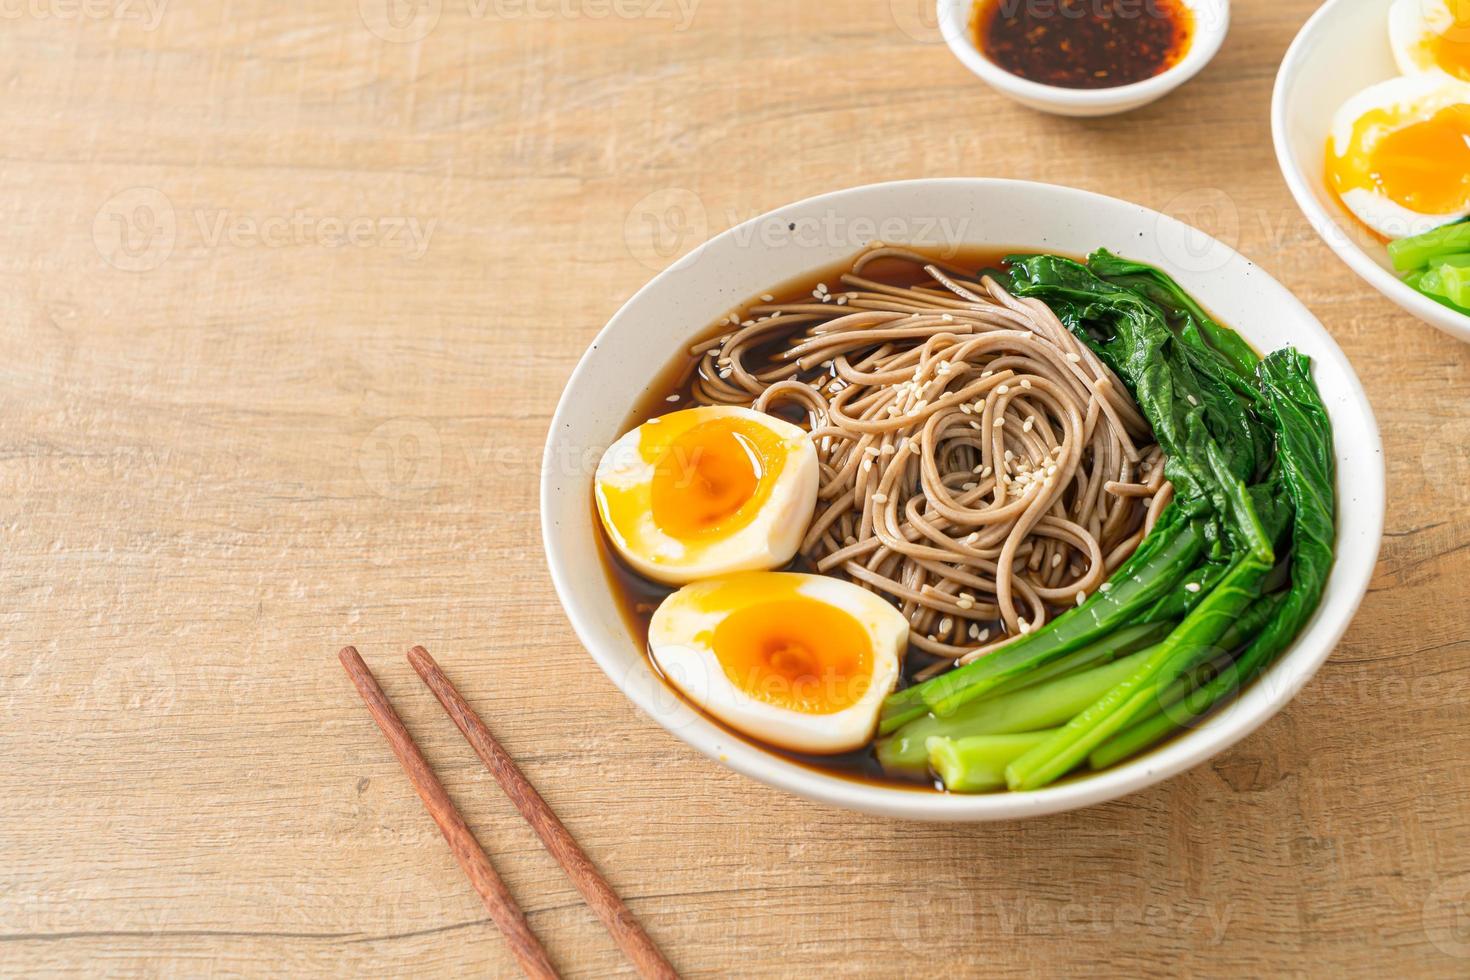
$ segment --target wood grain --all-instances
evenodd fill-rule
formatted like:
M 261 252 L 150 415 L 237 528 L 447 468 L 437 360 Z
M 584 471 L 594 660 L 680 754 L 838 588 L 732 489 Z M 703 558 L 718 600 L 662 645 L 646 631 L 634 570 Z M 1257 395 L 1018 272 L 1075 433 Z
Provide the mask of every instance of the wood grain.
M 1230 39 L 1203 74 L 1164 101 L 1125 117 L 1080 122 L 1036 115 L 992 94 L 947 54 L 907 0 L 698 2 L 691 17 L 595 15 L 598 0 L 404 0 L 392 22 L 375 2 L 166 4 L 155 22 L 82 16 L 57 0 L 5 7 L 0 138 L 0 708 L 0 974 L 516 974 L 516 967 L 330 655 L 348 641 L 394 652 L 421 642 L 455 665 L 455 680 L 655 940 L 687 976 L 1116 974 L 1461 976 L 1470 962 L 1470 636 L 1470 350 L 1400 313 L 1339 263 L 1291 204 L 1270 150 L 1268 111 L 1273 72 L 1313 0 L 1236 0 Z M 802 803 L 711 764 L 632 709 L 572 639 L 540 557 L 535 488 L 545 430 L 562 385 L 600 324 L 659 267 L 735 221 L 820 191 L 882 179 L 942 175 L 1025 176 L 1115 194 L 1179 216 L 1233 244 L 1290 287 L 1324 321 L 1359 370 L 1384 432 L 1391 505 L 1381 561 L 1361 613 L 1328 664 L 1285 712 L 1227 754 L 1147 792 L 1078 813 L 996 826 L 909 826 Z M 600 977 L 630 970 L 616 946 L 409 669 L 397 659 L 379 678 L 565 976 Z

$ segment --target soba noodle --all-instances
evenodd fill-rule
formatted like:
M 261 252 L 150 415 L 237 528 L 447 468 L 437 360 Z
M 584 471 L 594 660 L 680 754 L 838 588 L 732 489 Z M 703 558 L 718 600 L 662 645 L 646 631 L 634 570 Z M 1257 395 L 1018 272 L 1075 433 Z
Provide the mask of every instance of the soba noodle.
M 819 571 L 841 575 L 894 599 L 911 622 L 913 646 L 948 662 L 970 660 L 1044 623 L 1050 611 L 1082 600 L 1134 551 L 1172 495 L 1148 425 L 1116 376 L 1039 301 L 1015 298 L 996 282 L 902 249 L 880 246 L 857 259 L 835 293 L 820 285 L 809 301 L 753 306 L 743 324 L 692 349 L 700 364 L 692 392 L 696 403 L 794 409 L 804 413 L 819 451 L 821 480 L 816 516 L 800 552 Z M 892 285 L 863 275 L 877 260 L 900 260 L 920 266 L 928 278 L 913 286 Z

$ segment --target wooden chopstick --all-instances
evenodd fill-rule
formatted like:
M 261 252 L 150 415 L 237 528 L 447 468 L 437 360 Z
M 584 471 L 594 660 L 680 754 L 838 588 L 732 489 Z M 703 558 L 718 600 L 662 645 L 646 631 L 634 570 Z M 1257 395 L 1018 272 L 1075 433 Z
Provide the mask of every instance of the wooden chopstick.
M 611 934 L 614 940 L 643 977 L 677 980 L 678 974 L 640 924 L 604 879 L 549 806 L 424 648 L 416 645 L 406 657 L 531 827 Z
M 488 858 L 413 740 L 373 675 L 354 647 L 346 646 L 339 653 L 340 660 L 419 796 L 445 838 L 462 869 L 481 898 L 492 919 L 502 933 L 527 976 L 555 980 L 557 974 L 540 942 L 532 932 L 523 913 L 492 866 Z

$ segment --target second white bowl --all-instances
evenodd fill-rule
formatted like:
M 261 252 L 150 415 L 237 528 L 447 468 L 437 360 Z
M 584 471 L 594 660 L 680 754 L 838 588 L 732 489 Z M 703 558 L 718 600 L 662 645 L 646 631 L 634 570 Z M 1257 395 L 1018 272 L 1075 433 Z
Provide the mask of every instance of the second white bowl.
M 1399 75 L 1388 39 L 1388 10 L 1394 0 L 1328 0 L 1303 27 L 1285 57 L 1276 79 L 1272 108 L 1272 130 L 1277 160 L 1290 192 L 1314 229 L 1348 266 L 1383 295 L 1419 319 L 1460 340 L 1470 342 L 1470 317 L 1445 307 L 1414 290 L 1394 273 L 1386 247 L 1359 225 L 1330 192 L 1325 178 L 1326 147 L 1334 113 L 1348 98 L 1372 84 Z

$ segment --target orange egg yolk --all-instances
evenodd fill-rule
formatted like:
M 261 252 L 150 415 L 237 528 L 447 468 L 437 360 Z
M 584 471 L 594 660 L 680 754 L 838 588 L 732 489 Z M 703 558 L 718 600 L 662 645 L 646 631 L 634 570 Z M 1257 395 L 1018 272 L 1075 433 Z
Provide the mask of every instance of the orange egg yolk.
M 729 681 L 756 700 L 805 714 L 828 715 L 850 707 L 862 699 L 871 681 L 874 657 L 868 634 L 854 617 L 839 608 L 810 598 L 795 595 L 745 606 L 731 613 L 716 626 L 711 645 Z
M 784 457 L 781 438 L 762 426 L 740 418 L 718 418 L 692 427 L 675 436 L 660 452 L 652 481 L 650 506 L 653 519 L 666 534 L 682 539 L 724 536 L 748 524 L 769 496 Z
M 1446 0 L 1446 4 L 1453 16 L 1453 23 L 1445 32 L 1430 39 L 1428 44 L 1434 63 L 1447 73 L 1463 80 L 1470 81 L 1470 0 Z
M 1403 126 L 1394 114 L 1382 109 L 1369 112 L 1356 122 L 1349 151 L 1338 157 L 1329 139 L 1327 169 L 1338 194 L 1357 188 L 1375 190 L 1415 213 L 1430 215 L 1456 213 L 1470 206 L 1470 105 L 1460 104 L 1443 108 L 1428 118 Z M 1375 129 L 1382 127 L 1390 130 L 1370 144 Z

